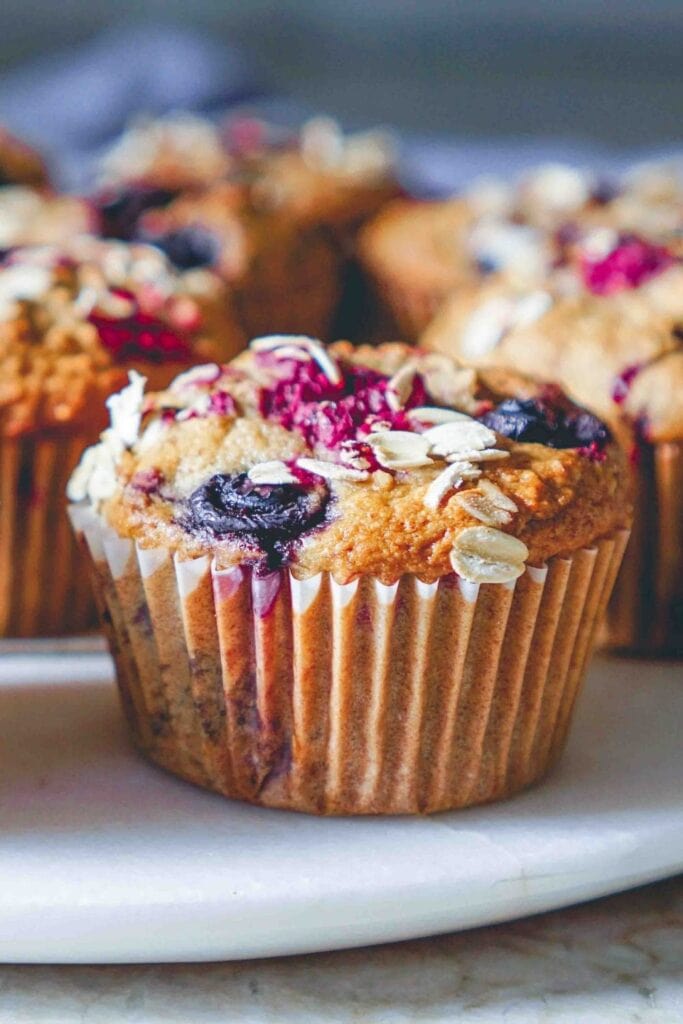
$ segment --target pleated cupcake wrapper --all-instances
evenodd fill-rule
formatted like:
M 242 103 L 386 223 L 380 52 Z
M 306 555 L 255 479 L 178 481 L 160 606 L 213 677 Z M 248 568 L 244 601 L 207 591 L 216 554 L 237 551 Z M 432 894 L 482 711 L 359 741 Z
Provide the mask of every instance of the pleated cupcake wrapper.
M 96 617 L 88 579 L 88 564 L 79 552 L 67 520 L 65 490 L 68 479 L 83 450 L 94 439 L 91 433 L 0 439 L 0 636 L 26 637 L 83 631 L 96 623 Z
M 683 442 L 668 442 L 643 447 L 636 475 L 637 489 L 635 504 L 635 517 L 631 537 L 608 610 L 604 640 L 611 646 L 644 652 L 683 653 Z
M 73 507 L 74 529 L 84 535 L 93 561 L 103 618 L 115 660 L 124 708 L 138 746 L 158 764 L 198 784 L 258 804 L 321 813 L 411 813 L 453 808 L 506 796 L 540 778 L 562 749 L 595 631 L 606 604 L 627 539 L 623 532 L 540 568 L 529 568 L 514 585 L 475 585 L 451 575 L 429 584 L 407 575 L 391 586 L 366 576 L 344 585 L 325 574 L 299 582 L 286 569 L 260 578 L 247 566 L 221 570 L 207 557 L 183 562 L 162 549 L 144 549 L 110 531 L 89 508 Z

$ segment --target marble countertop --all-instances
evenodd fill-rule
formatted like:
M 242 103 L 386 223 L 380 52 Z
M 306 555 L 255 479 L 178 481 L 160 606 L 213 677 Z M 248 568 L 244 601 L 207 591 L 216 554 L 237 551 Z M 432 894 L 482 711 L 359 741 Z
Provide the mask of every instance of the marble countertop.
M 329 1024 L 433 1024 L 456 1021 L 460 1024 L 556 1024 L 672 1024 L 683 1021 L 683 876 L 580 906 L 498 926 L 432 938 L 350 951 L 256 961 L 192 965 L 94 966 L 0 966 L 0 1024 L 216 1024 L 237 1021 L 249 1024 Z

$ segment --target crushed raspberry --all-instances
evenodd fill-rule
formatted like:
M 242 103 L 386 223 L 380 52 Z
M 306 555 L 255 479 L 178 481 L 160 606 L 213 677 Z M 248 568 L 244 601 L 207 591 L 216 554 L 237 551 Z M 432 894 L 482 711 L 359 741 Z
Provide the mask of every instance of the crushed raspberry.
M 612 389 L 611 396 L 614 403 L 618 405 L 623 404 L 628 396 L 631 387 L 637 375 L 641 369 L 640 365 L 636 364 L 628 367 L 616 378 Z
M 260 353 L 258 359 L 263 364 L 282 368 L 286 371 L 271 387 L 261 389 L 259 404 L 261 415 L 277 422 L 287 429 L 299 432 L 310 447 L 321 446 L 333 450 L 339 449 L 344 443 L 360 440 L 378 424 L 386 424 L 389 429 L 410 430 L 412 426 L 403 410 L 394 410 L 388 405 L 386 393 L 390 378 L 365 367 L 349 364 L 343 365 L 343 380 L 334 385 L 313 360 L 302 362 L 295 360 L 274 359 L 270 353 Z M 416 374 L 405 408 L 411 408 L 425 403 L 427 396 L 422 378 Z
M 637 287 L 666 269 L 674 263 L 674 257 L 666 248 L 653 245 L 633 236 L 621 238 L 616 247 L 604 257 L 595 260 L 585 255 L 581 267 L 584 283 L 593 294 L 608 295 Z
M 116 290 L 115 294 L 127 299 L 135 304 L 134 312 L 127 316 L 119 318 L 109 317 L 96 310 L 89 315 L 88 319 L 97 329 L 101 342 L 112 354 L 118 362 L 137 358 L 157 363 L 172 361 L 185 361 L 191 358 L 192 349 L 188 340 L 168 327 L 164 322 L 149 314 L 142 312 L 134 295 L 128 291 Z
M 227 392 L 221 391 L 217 391 L 210 395 L 208 412 L 212 414 L 228 416 L 234 416 L 236 413 L 236 405 L 232 395 Z

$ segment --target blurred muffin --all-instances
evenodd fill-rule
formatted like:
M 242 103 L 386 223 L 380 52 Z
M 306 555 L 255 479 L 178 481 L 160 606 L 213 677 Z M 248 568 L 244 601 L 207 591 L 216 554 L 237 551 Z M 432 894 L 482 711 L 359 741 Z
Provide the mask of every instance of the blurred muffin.
M 342 235 L 355 232 L 366 219 L 400 192 L 396 176 L 395 142 L 388 132 L 377 130 L 345 134 L 335 120 L 325 117 L 318 117 L 304 123 L 294 144 L 271 149 L 263 158 L 254 186 L 258 199 L 270 208 L 285 209 L 289 215 L 305 223 L 323 225 Z
M 341 285 L 340 254 L 328 233 L 317 224 L 303 225 L 283 212 L 264 212 L 253 204 L 247 187 L 226 181 L 217 184 L 196 195 L 183 195 L 162 210 L 148 211 L 138 222 L 138 235 L 162 250 L 176 266 L 183 269 L 212 268 L 226 284 L 230 302 L 245 337 L 273 331 L 327 335 L 339 300 Z
M 178 274 L 157 250 L 83 238 L 59 248 L 15 249 L 0 263 L 0 505 L 4 513 L 0 539 L 0 635 L 27 636 L 81 630 L 94 621 L 84 567 L 78 562 L 64 515 L 64 487 L 84 445 L 96 438 L 103 425 L 103 399 L 124 384 L 128 367 L 140 367 L 161 387 L 181 369 L 206 358 L 228 358 L 236 337 L 234 325 L 227 323 L 222 285 L 216 277 Z
M 676 167 L 662 164 L 636 169 L 620 183 L 603 181 L 568 166 L 550 165 L 536 169 L 514 186 L 492 179 L 481 179 L 461 196 L 438 202 L 397 202 L 388 206 L 362 233 L 359 245 L 361 260 L 374 285 L 380 304 L 387 308 L 402 331 L 413 339 L 424 329 L 446 298 L 461 288 L 481 282 L 491 273 L 505 274 L 514 284 L 527 285 L 543 280 L 549 271 L 565 261 L 567 252 L 586 233 L 600 227 L 640 234 L 652 241 L 667 241 L 677 234 L 683 211 L 683 185 Z
M 540 778 L 562 749 L 594 633 L 619 563 L 629 517 L 624 456 L 596 417 L 509 374 L 477 375 L 446 358 L 395 345 L 355 348 L 343 342 L 326 349 L 310 337 L 263 337 L 228 366 L 207 365 L 179 377 L 165 393 L 144 396 L 142 378 L 134 377 L 112 406 L 112 425 L 100 444 L 86 452 L 69 485 L 74 526 L 91 553 L 101 610 L 116 662 L 125 711 L 139 747 L 156 762 L 197 784 L 255 803 L 319 813 L 409 813 L 435 811 L 504 797 Z M 516 440 L 506 417 L 512 403 L 534 421 L 533 438 Z
M 637 484 L 636 523 L 608 616 L 609 642 L 615 646 L 647 650 L 683 651 L 683 268 L 674 249 L 600 228 L 573 247 L 571 259 L 548 275 L 542 287 L 524 288 L 501 275 L 454 295 L 423 335 L 420 343 L 428 349 L 451 354 L 472 366 L 512 368 L 561 385 L 572 397 L 609 422 L 631 453 Z
M 224 178 L 234 169 L 234 162 L 226 150 L 219 132 L 209 120 L 186 112 L 175 112 L 159 118 L 140 117 L 135 120 L 101 159 L 98 171 L 98 183 L 94 203 L 99 215 L 101 233 L 106 236 L 129 240 L 136 237 L 138 219 L 145 210 L 163 207 L 176 197 L 186 192 L 195 192 Z
M 360 320 L 367 305 L 354 263 L 356 233 L 361 224 L 399 191 L 394 168 L 394 146 L 388 134 L 376 131 L 345 136 L 334 120 L 320 117 L 306 123 L 298 133 L 253 118 L 233 118 L 218 127 L 206 120 L 187 115 L 175 115 L 164 118 L 136 122 L 101 162 L 102 189 L 94 199 L 104 236 L 144 239 L 164 232 L 163 224 L 191 220 L 196 238 L 215 226 L 206 223 L 205 210 L 218 217 L 217 234 L 227 234 L 220 263 L 230 267 L 228 280 L 233 281 L 237 249 L 254 253 L 252 259 L 265 262 L 266 295 L 252 296 L 253 274 L 241 268 L 236 273 L 249 284 L 240 286 L 247 309 L 244 320 L 250 333 L 284 330 L 327 336 L 342 292 L 349 310 L 346 319 Z M 312 276 L 314 301 L 303 307 L 300 294 L 287 299 L 288 291 L 301 291 L 303 281 Z M 187 260 L 187 243 L 181 243 L 179 257 Z M 165 216 L 168 206 L 177 198 L 179 206 Z M 248 242 L 236 244 L 235 235 L 247 236 Z

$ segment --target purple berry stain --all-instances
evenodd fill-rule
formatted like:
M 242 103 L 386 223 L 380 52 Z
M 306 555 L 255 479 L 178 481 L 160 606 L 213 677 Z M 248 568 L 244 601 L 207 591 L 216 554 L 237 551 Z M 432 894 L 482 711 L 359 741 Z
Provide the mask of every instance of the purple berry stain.
M 611 394 L 612 399 L 615 404 L 620 405 L 624 403 L 627 398 L 632 385 L 636 377 L 642 368 L 640 364 L 635 364 L 628 367 L 617 376 L 614 383 Z

